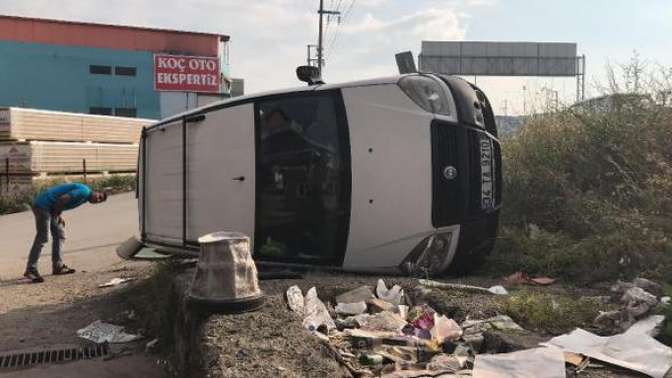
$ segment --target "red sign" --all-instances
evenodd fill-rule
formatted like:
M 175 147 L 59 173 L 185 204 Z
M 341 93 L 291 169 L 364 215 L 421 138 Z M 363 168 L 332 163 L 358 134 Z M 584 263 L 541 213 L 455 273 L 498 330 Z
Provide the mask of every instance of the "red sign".
M 216 93 L 220 92 L 220 70 L 218 57 L 201 57 L 172 55 L 154 54 L 154 74 L 155 90 L 162 91 L 208 92 L 212 92 Z

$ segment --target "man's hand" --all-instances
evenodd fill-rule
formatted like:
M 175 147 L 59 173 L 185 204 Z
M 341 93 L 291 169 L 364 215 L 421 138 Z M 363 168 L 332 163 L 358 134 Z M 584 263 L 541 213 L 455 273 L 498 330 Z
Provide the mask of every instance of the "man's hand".
M 63 217 L 59 215 L 58 218 L 58 223 L 63 227 L 65 227 L 66 223 Z

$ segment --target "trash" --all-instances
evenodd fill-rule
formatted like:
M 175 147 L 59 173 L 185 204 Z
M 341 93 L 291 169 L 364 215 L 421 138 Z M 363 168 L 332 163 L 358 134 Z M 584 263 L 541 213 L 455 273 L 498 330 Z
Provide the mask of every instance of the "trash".
M 436 313 L 432 308 L 427 305 L 422 305 L 420 306 L 416 306 L 410 309 L 407 318 L 408 322 L 416 328 L 426 330 L 430 330 L 434 325 L 434 314 Z
M 328 336 L 317 330 L 312 330 L 310 334 L 316 337 L 321 341 L 327 343 L 329 343 L 330 340 Z
M 126 334 L 128 333 L 123 332 L 124 327 L 107 323 L 97 320 L 87 326 L 87 327 L 77 330 L 77 336 L 89 340 L 97 344 L 108 342 L 109 343 L 125 343 L 140 339 L 142 338 L 142 335 Z
M 442 354 L 440 354 L 433 357 L 427 365 L 427 370 L 446 370 L 454 372 L 458 371 L 465 367 L 468 359 L 467 357 L 458 356 Z
M 538 277 L 530 278 L 530 281 L 538 285 L 544 286 L 553 284 L 556 280 L 556 279 L 548 277 L 542 276 Z
M 635 278 L 633 281 L 634 286 L 642 289 L 656 296 L 662 296 L 664 292 L 663 287 L 659 284 L 653 281 L 643 278 Z
M 410 306 L 403 305 L 399 305 L 397 309 L 397 311 L 401 319 L 406 320 L 408 315 L 409 307 Z
M 291 310 L 300 315 L 303 315 L 304 309 L 304 298 L 300 288 L 296 285 L 289 287 L 286 293 L 287 301 L 289 306 Z
M 508 295 L 508 291 L 502 286 L 501 285 L 498 285 L 488 288 L 489 293 L 490 292 L 496 295 Z
M 436 313 L 434 313 L 434 326 L 431 330 L 431 338 L 436 341 L 440 344 L 447 340 L 450 341 L 454 341 L 458 339 L 462 336 L 462 330 L 458 324 L 452 319 L 450 319 L 443 315 L 439 315 Z
M 112 287 L 120 285 L 127 282 L 135 280 L 135 278 L 114 278 L 109 281 L 105 283 L 98 286 L 100 288 Z
M 646 374 L 655 378 L 663 378 L 668 370 L 672 367 L 672 348 L 666 346 L 646 334 L 639 334 L 645 327 L 637 327 L 632 331 L 609 337 L 598 336 L 579 328 L 568 334 L 556 337 L 543 344 L 558 347 L 566 351 L 581 354 L 596 360 Z
M 537 285 L 544 286 L 553 284 L 556 280 L 552 278 L 544 276 L 534 277 L 530 278 L 526 273 L 519 271 L 504 278 L 504 281 L 511 285 L 518 285 L 522 284 Z
M 358 315 L 350 316 L 343 318 L 339 318 L 335 319 L 335 323 L 340 331 L 347 328 L 358 328 L 365 322 L 367 318 L 371 316 L 371 315 L 367 313 L 363 313 Z
M 639 321 L 631 326 L 625 333 L 629 335 L 647 335 L 651 337 L 657 337 L 660 332 L 662 327 L 665 320 L 665 315 L 652 315 L 648 317 Z
M 154 339 L 146 343 L 145 347 L 145 351 L 148 352 L 153 350 L 157 345 L 159 340 L 157 338 Z
M 650 306 L 655 306 L 658 302 L 657 297 L 641 288 L 637 287 L 634 287 L 627 290 L 622 297 L 621 301 L 627 303 L 635 302 L 639 302 L 644 303 Z
M 366 301 L 370 313 L 376 313 L 384 311 L 399 312 L 398 307 L 393 304 L 382 299 L 377 298 L 373 298 Z
M 653 281 L 647 279 L 641 278 L 636 278 L 631 282 L 617 281 L 617 283 L 611 286 L 611 291 L 618 293 L 623 293 L 632 288 L 636 287 L 646 291 L 656 296 L 663 296 L 663 289 L 661 285 Z
M 387 332 L 393 333 L 397 335 L 401 334 L 401 330 L 407 323 L 396 314 L 388 311 L 383 311 L 363 319 L 363 323 L 359 326 L 363 330 Z
M 377 283 L 376 289 L 376 293 L 379 298 L 384 300 L 395 305 L 399 305 L 403 303 L 401 301 L 404 294 L 402 289 L 399 285 L 395 285 L 390 289 L 388 291 L 387 287 L 382 279 L 379 279 Z
M 482 333 L 482 332 L 493 329 L 502 331 L 517 330 L 524 330 L 508 316 L 504 315 L 499 315 L 494 317 L 483 320 L 466 320 L 461 324 L 464 334 Z
M 488 354 L 477 355 L 475 359 L 472 375 L 473 378 L 508 378 L 512 377 L 523 378 L 566 378 L 565 363 L 565 359 L 562 350 L 551 347 L 544 347 L 513 352 L 512 353 Z
M 383 356 L 376 354 L 362 354 L 361 356 L 360 354 L 359 362 L 363 365 L 381 365 L 383 361 Z
M 565 358 L 565 362 L 570 364 L 574 366 L 579 366 L 584 362 L 585 358 L 585 357 L 579 354 L 574 353 L 570 352 L 563 352 Z
M 335 308 L 336 314 L 349 315 L 358 315 L 364 313 L 367 309 L 367 303 L 363 302 L 345 303 L 338 303 Z
M 660 298 L 660 303 L 664 305 L 666 305 L 670 304 L 671 300 L 671 297 L 667 296 Z
M 335 299 L 336 303 L 353 303 L 358 302 L 365 301 L 374 297 L 371 287 L 367 286 L 362 286 L 339 295 Z
M 336 326 L 327 309 L 323 302 L 317 296 L 316 288 L 314 287 L 308 290 L 304 298 L 304 315 L 303 326 L 310 331 L 316 331 L 322 326 L 326 327 L 328 332 L 336 328 Z
M 432 280 L 422 279 L 417 280 L 421 285 L 434 288 L 445 289 L 451 289 L 465 291 L 472 291 L 487 294 L 495 294 L 487 288 L 469 285 L 459 284 L 446 283 Z

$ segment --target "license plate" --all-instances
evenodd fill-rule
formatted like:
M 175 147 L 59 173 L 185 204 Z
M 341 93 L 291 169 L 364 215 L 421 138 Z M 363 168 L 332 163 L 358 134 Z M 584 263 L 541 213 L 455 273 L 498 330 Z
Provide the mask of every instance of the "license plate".
M 493 161 L 492 157 L 493 151 L 492 141 L 487 138 L 480 138 L 480 155 L 481 177 L 481 209 L 490 209 L 494 207 L 494 187 L 493 182 L 494 176 Z

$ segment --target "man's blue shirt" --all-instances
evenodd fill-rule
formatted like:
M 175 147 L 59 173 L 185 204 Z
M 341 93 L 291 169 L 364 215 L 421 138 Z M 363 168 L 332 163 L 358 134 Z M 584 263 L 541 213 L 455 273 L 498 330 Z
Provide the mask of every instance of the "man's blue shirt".
M 91 195 L 92 191 L 87 185 L 76 183 L 70 184 L 63 184 L 52 187 L 38 195 L 33 202 L 34 206 L 47 210 L 51 212 L 60 197 L 66 194 L 70 196 L 70 200 L 64 206 L 63 210 L 69 210 L 77 207 L 88 201 Z

